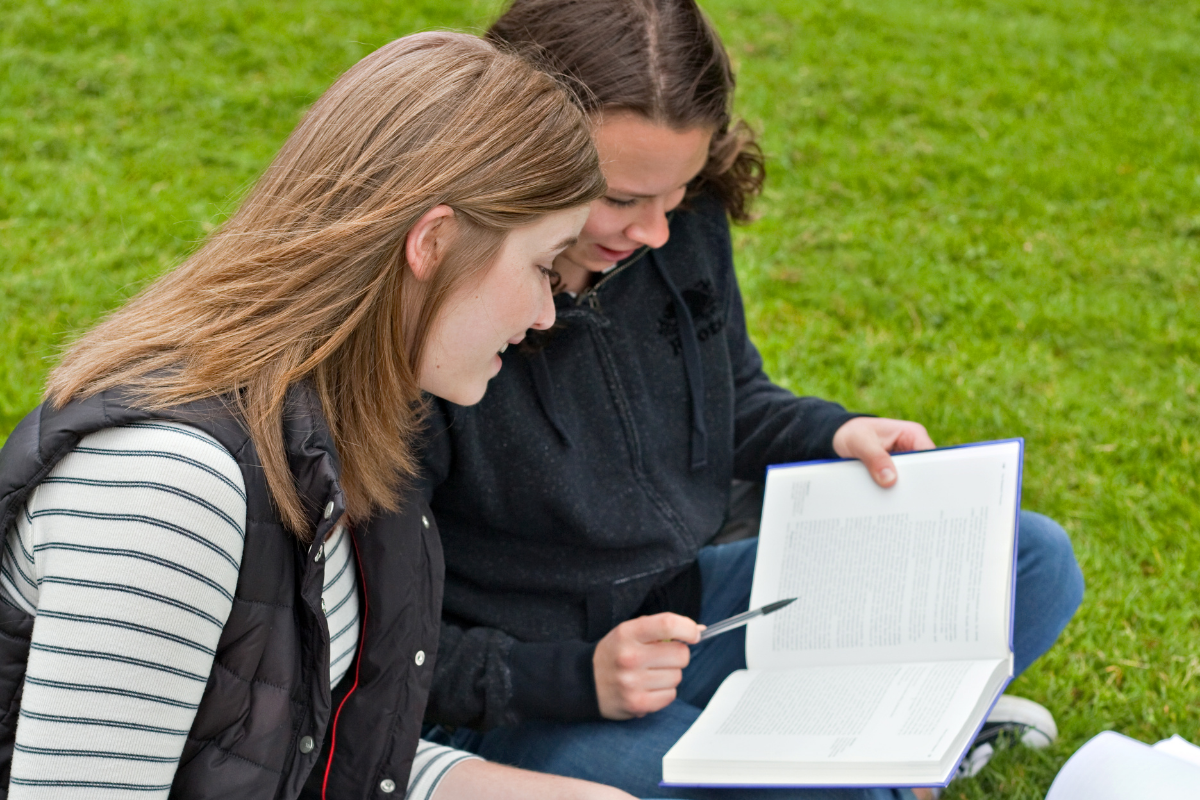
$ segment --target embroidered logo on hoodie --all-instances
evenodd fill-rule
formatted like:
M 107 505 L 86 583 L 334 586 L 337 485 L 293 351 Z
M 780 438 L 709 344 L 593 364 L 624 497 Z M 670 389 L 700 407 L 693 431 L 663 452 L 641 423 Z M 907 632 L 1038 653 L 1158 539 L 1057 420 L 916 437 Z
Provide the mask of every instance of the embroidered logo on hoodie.
M 698 340 L 703 343 L 722 330 L 726 320 L 720 315 L 713 284 L 708 280 L 700 280 L 690 288 L 682 289 L 681 294 L 691 315 Z M 668 300 L 658 320 L 658 333 L 666 339 L 671 346 L 675 356 L 680 354 L 682 347 L 679 323 L 674 302 Z

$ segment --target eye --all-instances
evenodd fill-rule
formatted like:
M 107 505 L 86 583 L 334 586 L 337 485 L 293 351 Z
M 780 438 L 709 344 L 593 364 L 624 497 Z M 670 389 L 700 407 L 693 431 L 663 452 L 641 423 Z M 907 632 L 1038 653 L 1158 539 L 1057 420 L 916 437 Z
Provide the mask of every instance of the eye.
M 625 208 L 632 207 L 637 202 L 635 199 L 623 200 L 605 196 L 604 200 L 609 204 L 618 208 Z
M 540 266 L 539 264 L 538 268 L 543 276 L 549 278 L 553 278 L 556 274 L 555 270 L 550 267 Z

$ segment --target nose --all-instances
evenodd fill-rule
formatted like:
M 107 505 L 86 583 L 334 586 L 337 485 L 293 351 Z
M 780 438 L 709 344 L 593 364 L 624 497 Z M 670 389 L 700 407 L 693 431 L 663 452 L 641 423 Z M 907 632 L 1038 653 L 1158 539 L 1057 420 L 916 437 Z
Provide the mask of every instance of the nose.
M 537 330 L 546 330 L 553 326 L 556 319 L 556 311 L 553 300 L 553 293 L 548 281 L 543 281 L 544 286 L 542 291 L 540 307 L 536 318 L 530 327 Z
M 641 214 L 625 229 L 625 235 L 634 241 L 654 249 L 663 246 L 669 239 L 669 227 L 666 215 L 666 206 L 661 202 L 645 203 Z

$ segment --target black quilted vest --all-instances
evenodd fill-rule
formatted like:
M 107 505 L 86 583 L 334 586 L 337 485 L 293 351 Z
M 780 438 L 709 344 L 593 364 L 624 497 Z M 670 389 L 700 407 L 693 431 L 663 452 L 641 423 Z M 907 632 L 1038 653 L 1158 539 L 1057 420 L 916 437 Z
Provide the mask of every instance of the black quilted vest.
M 306 547 L 284 528 L 270 499 L 256 450 L 234 409 L 217 400 L 152 412 L 132 408 L 119 390 L 106 392 L 55 411 L 40 405 L 17 426 L 0 452 L 0 535 L 7 533 L 30 490 L 88 433 L 145 419 L 176 420 L 209 433 L 231 453 L 240 467 L 248 497 L 245 546 L 233 606 L 219 641 L 215 662 L 182 755 L 170 798 L 329 798 L 333 800 L 403 798 L 433 673 L 443 581 L 442 551 L 430 511 L 415 492 L 407 496 L 399 513 L 380 515 L 352 531 L 359 572 L 361 626 L 358 657 L 335 693 L 329 688 L 329 633 L 321 606 L 324 567 L 318 546 L 344 511 L 338 457 L 315 396 L 304 386 L 290 391 L 284 429 L 289 463 L 315 528 L 314 545 Z M 0 602 L 0 799 L 6 795 L 33 618 Z

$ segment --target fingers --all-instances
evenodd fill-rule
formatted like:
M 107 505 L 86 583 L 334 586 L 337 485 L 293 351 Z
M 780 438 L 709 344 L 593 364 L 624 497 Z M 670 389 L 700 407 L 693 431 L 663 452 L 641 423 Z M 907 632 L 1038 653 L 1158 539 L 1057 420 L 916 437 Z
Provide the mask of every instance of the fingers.
M 893 459 L 881 445 L 876 444 L 872 446 L 868 444 L 865 448 L 866 452 L 859 458 L 867 468 L 873 480 L 881 487 L 888 488 L 895 484 L 897 479 L 897 473 Z
M 936 446 L 923 426 L 915 422 L 882 418 L 859 417 L 846 422 L 836 431 L 833 442 L 835 452 L 844 458 L 855 458 L 862 461 L 877 484 L 886 488 L 895 484 L 897 479 L 897 469 L 889 453 L 931 449 Z
M 632 717 L 640 718 L 661 710 L 674 701 L 677 695 L 677 689 L 673 688 L 636 693 L 631 696 L 628 706 L 628 710 Z
M 598 643 L 593 656 L 593 665 L 598 699 L 602 715 L 610 719 L 626 719 L 660 710 L 675 699 L 676 688 L 682 678 L 682 671 L 690 662 L 690 651 L 685 641 L 698 641 L 701 626 L 685 617 L 670 612 L 627 621 L 613 629 Z
M 617 682 L 628 696 L 638 693 L 674 692 L 682 679 L 682 670 L 675 668 L 650 668 L 642 670 L 628 670 L 618 673 Z
M 897 432 L 894 443 L 888 449 L 893 452 L 901 451 L 902 452 L 934 449 L 936 446 L 923 425 L 913 422 L 887 420 L 897 424 Z
M 657 670 L 670 669 L 682 669 L 687 666 L 690 660 L 690 652 L 686 644 L 672 641 L 639 642 L 619 641 L 615 645 L 612 657 L 616 668 L 621 671 Z
M 854 458 L 863 462 L 875 482 L 886 488 L 894 484 L 897 478 L 895 465 L 888 453 L 889 448 L 894 444 L 897 431 L 893 425 L 881 424 L 895 421 L 861 417 L 845 422 L 836 432 L 833 441 L 834 448 L 837 454 L 845 458 Z
M 660 642 L 670 640 L 692 644 L 698 643 L 700 635 L 704 627 L 687 617 L 668 612 L 634 619 L 625 624 L 630 625 L 639 641 L 646 643 Z
M 622 671 L 655 670 L 682 670 L 690 661 L 689 643 L 698 642 L 701 627 L 688 618 L 668 612 L 650 616 L 635 618 L 619 625 L 609 636 L 614 636 L 613 658 L 618 669 Z

